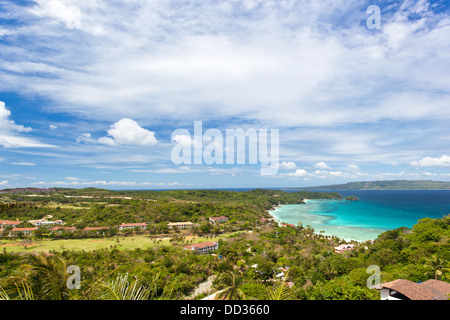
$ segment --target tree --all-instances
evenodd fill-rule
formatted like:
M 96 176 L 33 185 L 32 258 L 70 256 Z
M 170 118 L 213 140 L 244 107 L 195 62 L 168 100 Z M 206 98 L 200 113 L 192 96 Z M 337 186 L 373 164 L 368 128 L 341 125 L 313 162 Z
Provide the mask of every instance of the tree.
M 268 289 L 266 293 L 266 299 L 269 300 L 288 300 L 292 298 L 291 293 L 290 287 L 286 284 L 286 279 L 288 278 L 289 270 L 284 277 L 282 282 L 279 283 L 272 288 Z
M 67 272 L 67 264 L 60 256 L 47 255 L 43 253 L 38 254 L 32 254 L 28 256 L 28 266 L 31 272 L 30 277 L 31 277 L 30 281 L 32 285 L 33 290 L 36 294 L 38 299 L 49 300 L 68 300 L 69 296 L 69 290 L 67 286 L 67 280 L 69 276 Z
M 218 289 L 220 290 L 216 295 L 215 300 L 243 300 L 246 298 L 245 294 L 239 287 L 242 283 L 243 280 L 242 277 L 238 276 L 231 271 L 227 271 L 229 272 L 222 273 L 218 281 Z
M 101 300 L 147 300 L 150 295 L 150 290 L 139 282 L 136 277 L 134 281 L 130 282 L 128 273 L 123 275 L 119 274 L 115 280 L 102 282 L 100 284 L 100 293 L 98 297 Z
M 28 249 L 26 248 L 30 246 L 34 243 L 29 239 L 26 239 L 22 240 L 20 243 L 19 241 L 19 245 L 23 246 L 25 250 L 26 249 Z
M 439 258 L 438 259 L 436 255 L 433 255 L 430 259 L 426 259 L 427 263 L 423 266 L 430 270 L 426 272 L 425 275 L 430 275 L 430 274 L 434 276 L 435 280 L 440 280 L 444 272 L 449 272 L 450 268 L 445 267 L 445 261 Z

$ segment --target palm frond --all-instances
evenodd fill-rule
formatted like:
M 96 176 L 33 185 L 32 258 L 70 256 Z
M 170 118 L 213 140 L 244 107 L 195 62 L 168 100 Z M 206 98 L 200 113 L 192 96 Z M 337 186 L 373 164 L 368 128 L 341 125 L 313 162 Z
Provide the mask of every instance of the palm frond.
M 290 288 L 286 285 L 286 281 L 289 272 L 287 272 L 283 279 L 283 281 L 278 284 L 273 288 L 269 289 L 266 294 L 266 299 L 269 300 L 287 300 L 291 298 L 291 292 Z
M 134 281 L 130 282 L 128 273 L 121 275 L 120 273 L 115 280 L 107 282 L 103 282 L 101 285 L 102 289 L 102 293 L 99 298 L 102 300 L 147 300 L 150 293 L 149 289 L 144 286 L 140 284 L 136 277 Z

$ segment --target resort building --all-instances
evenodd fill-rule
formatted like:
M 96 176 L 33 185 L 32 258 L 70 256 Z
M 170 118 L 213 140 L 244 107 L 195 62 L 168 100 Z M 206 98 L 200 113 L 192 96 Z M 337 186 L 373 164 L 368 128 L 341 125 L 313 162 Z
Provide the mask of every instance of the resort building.
M 63 221 L 62 220 L 48 221 L 44 219 L 40 219 L 42 220 L 33 220 L 27 221 L 30 223 L 38 227 L 43 226 L 43 227 L 55 225 L 62 225 L 63 223 Z
M 0 228 L 12 227 L 14 228 L 22 222 L 17 220 L 16 221 L 6 220 L 5 220 L 0 220 Z
M 282 227 L 292 227 L 294 228 L 297 227 L 293 224 L 283 224 L 279 226 Z
M 184 229 L 189 229 L 193 227 L 195 225 L 191 222 L 172 222 L 168 223 L 168 228 L 171 229 L 175 228 Z
M 335 253 L 342 253 L 349 250 L 353 250 L 354 249 L 354 245 L 352 244 L 343 244 L 339 245 L 340 246 L 333 248 L 335 249 Z
M 224 216 L 219 216 L 221 217 L 210 217 L 209 220 L 212 224 L 217 224 L 227 222 L 229 219 L 228 218 Z
M 409 280 L 399 279 L 385 283 L 379 285 L 380 295 L 381 300 L 447 300 L 450 294 L 450 283 L 438 280 L 429 280 L 417 283 Z
M 127 224 L 123 223 L 119 226 L 119 230 L 123 230 L 130 229 L 134 230 L 136 228 L 141 228 L 139 229 L 143 230 L 147 229 L 147 223 L 129 223 Z
M 36 227 L 34 228 L 13 228 L 10 233 L 10 236 L 20 233 L 24 236 L 31 236 L 38 228 Z
M 184 247 L 184 250 L 189 250 L 202 254 L 218 249 L 219 245 L 218 246 L 218 242 L 202 242 L 204 243 L 200 243 L 189 245 Z

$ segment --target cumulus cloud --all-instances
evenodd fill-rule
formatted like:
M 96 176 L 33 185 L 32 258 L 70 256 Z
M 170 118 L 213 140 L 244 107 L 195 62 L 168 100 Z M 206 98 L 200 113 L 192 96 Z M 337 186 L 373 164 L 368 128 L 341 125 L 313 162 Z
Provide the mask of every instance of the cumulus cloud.
M 28 133 L 33 129 L 14 123 L 16 122 L 10 119 L 11 113 L 6 107 L 4 102 L 0 101 L 0 146 L 7 148 L 17 148 L 40 147 L 54 147 L 48 144 L 42 143 L 34 139 L 26 137 L 21 135 L 23 133 Z
M 324 162 L 322 161 L 317 163 L 313 166 L 316 168 L 322 170 L 327 170 L 332 169 Z
M 292 170 L 297 168 L 297 167 L 295 163 L 296 162 L 288 161 L 282 161 L 280 164 L 279 168 L 283 170 Z
M 449 167 L 450 165 L 450 156 L 446 155 L 444 155 L 440 157 L 424 157 L 420 160 L 411 162 L 411 165 L 415 167 Z
M 148 130 L 141 127 L 137 122 L 133 120 L 128 118 L 124 118 L 112 125 L 110 130 L 108 130 L 108 134 L 114 139 L 115 143 L 119 144 L 128 145 L 132 145 L 151 146 L 157 143 L 157 140 L 154 132 Z
M 295 172 L 286 174 L 287 176 L 296 177 L 303 177 L 308 175 L 308 172 L 306 170 L 302 169 L 297 169 Z
M 1 101 L 0 102 L 0 132 L 13 132 L 11 131 L 20 132 L 30 132 L 32 129 L 28 127 L 24 127 L 23 125 L 19 125 L 15 123 L 15 121 L 9 119 L 11 115 L 11 113 L 6 107 L 5 103 Z
M 153 146 L 158 142 L 155 136 L 155 132 L 143 128 L 134 120 L 127 118 L 123 118 L 112 125 L 107 132 L 108 136 L 101 137 L 97 139 L 93 138 L 90 133 L 85 133 L 75 139 L 78 143 L 93 144 L 102 144 L 111 146 L 126 145 L 149 146 Z

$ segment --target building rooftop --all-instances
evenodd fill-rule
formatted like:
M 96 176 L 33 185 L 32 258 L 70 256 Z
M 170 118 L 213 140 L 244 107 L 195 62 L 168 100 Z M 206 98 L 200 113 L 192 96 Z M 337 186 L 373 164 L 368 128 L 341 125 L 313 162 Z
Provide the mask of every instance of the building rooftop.
M 450 293 L 450 284 L 443 281 L 435 280 L 428 280 L 422 283 L 418 283 L 408 280 L 402 279 L 398 279 L 393 281 L 381 284 L 380 283 L 380 288 L 385 288 L 396 291 L 407 298 L 411 300 L 447 300 L 447 298 Z
M 209 242 L 198 243 L 186 246 L 184 248 L 188 249 L 197 248 L 203 248 L 209 246 L 213 246 L 217 245 L 217 242 L 211 242 L 207 241 Z

